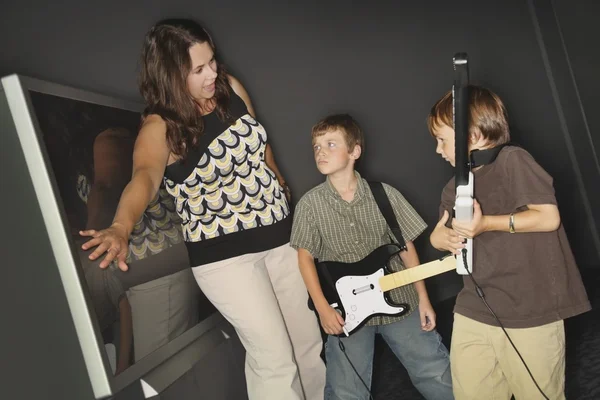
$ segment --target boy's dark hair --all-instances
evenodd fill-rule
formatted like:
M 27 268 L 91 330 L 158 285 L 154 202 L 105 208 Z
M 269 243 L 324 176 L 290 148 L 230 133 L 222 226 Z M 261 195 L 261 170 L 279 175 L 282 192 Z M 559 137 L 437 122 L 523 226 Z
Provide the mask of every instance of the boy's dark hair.
M 493 145 L 499 145 L 504 144 L 510 141 L 510 133 L 508 123 L 508 118 L 506 109 L 500 97 L 487 88 L 473 85 L 469 85 L 469 133 L 472 134 L 477 131 L 481 132 L 483 138 Z M 427 119 L 427 126 L 432 136 L 435 136 L 434 131 L 443 124 L 453 128 L 453 104 L 452 91 L 449 91 L 439 100 L 434 105 L 431 110 Z
M 315 138 L 323 135 L 328 132 L 338 129 L 343 133 L 349 151 L 352 151 L 356 145 L 359 145 L 364 152 L 364 137 L 363 132 L 356 120 L 350 114 L 334 114 L 336 115 L 331 115 L 324 118 L 315 124 L 312 129 L 311 136 L 314 143 Z

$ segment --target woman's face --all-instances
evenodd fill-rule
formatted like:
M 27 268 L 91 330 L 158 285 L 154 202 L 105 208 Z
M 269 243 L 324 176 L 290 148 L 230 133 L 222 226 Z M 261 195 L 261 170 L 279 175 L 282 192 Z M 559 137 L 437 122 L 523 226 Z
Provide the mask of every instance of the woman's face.
M 208 42 L 194 44 L 189 49 L 189 53 L 192 67 L 187 79 L 187 86 L 189 91 L 192 96 L 199 104 L 203 104 L 207 100 L 211 99 L 215 95 L 217 72 L 217 64 L 214 57 L 214 53 Z

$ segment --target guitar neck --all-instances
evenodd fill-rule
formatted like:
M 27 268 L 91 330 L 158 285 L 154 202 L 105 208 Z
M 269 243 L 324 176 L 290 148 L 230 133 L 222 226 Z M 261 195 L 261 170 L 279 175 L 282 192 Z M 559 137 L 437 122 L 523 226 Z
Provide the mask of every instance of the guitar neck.
M 449 255 L 442 259 L 429 262 L 421 265 L 383 276 L 379 281 L 381 289 L 385 292 L 406 285 L 455 269 L 456 269 L 456 261 L 454 257 Z

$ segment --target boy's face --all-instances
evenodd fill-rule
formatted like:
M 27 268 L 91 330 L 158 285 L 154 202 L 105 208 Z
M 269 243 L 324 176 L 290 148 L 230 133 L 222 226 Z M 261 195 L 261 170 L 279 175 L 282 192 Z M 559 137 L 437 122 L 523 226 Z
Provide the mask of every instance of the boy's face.
M 338 172 L 348 170 L 353 170 L 355 161 L 360 155 L 360 146 L 356 145 L 351 152 L 347 146 L 344 133 L 337 128 L 313 139 L 313 151 L 317 167 L 320 172 L 325 175 L 331 175 Z
M 455 133 L 453 129 L 445 124 L 442 124 L 433 132 L 437 142 L 436 149 L 436 153 L 439 154 L 454 167 L 455 165 Z

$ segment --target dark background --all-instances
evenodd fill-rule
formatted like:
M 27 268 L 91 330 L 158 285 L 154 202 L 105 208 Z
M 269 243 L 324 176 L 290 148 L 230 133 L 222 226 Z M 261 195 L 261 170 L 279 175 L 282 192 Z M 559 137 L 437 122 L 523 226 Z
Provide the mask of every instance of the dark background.
M 17 73 L 131 100 L 140 100 L 136 84 L 137 63 L 144 34 L 153 23 L 164 17 L 186 17 L 198 19 L 211 32 L 224 61 L 250 94 L 261 122 L 265 125 L 279 165 L 296 198 L 323 180 L 315 168 L 310 148 L 310 127 L 321 117 L 333 112 L 348 112 L 355 116 L 366 132 L 367 140 L 363 170 L 368 178 L 382 180 L 398 188 L 429 224 L 429 228 L 416 243 L 423 262 L 438 256 L 426 239 L 436 222 L 441 189 L 454 172 L 434 151 L 435 143 L 427 131 L 425 119 L 432 104 L 452 85 L 452 54 L 461 51 L 469 53 L 472 83 L 484 85 L 497 92 L 507 104 L 514 140 L 522 144 L 553 177 L 564 224 L 580 268 L 600 268 L 600 242 L 597 229 L 600 224 L 600 172 L 597 155 L 600 151 L 599 81 L 600 55 L 598 48 L 600 6 L 593 0 L 508 0 L 501 2 L 485 0 L 356 2 L 347 0 L 305 1 L 288 4 L 263 1 L 231 1 L 153 0 L 86 2 L 72 0 L 53 3 L 38 1 L 3 1 L 0 16 L 0 76 Z M 459 277 L 450 273 L 428 280 L 430 295 L 436 301 L 454 296 L 461 286 Z M 48 309 L 65 299 L 45 299 Z M 10 245 L 17 260 L 19 240 Z

